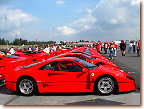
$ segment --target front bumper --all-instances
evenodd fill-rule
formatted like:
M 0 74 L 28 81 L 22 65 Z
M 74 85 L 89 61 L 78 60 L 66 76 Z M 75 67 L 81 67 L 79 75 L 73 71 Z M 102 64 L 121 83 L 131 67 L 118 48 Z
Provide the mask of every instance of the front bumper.
M 119 88 L 119 92 L 121 92 L 132 91 L 136 89 L 135 82 L 119 82 L 118 84 Z

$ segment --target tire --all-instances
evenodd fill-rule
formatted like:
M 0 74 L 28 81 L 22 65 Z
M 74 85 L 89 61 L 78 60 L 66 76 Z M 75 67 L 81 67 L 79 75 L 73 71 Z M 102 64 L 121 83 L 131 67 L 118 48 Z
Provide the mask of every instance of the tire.
M 117 88 L 117 83 L 115 79 L 113 77 L 109 76 L 105 76 L 101 77 L 97 80 L 95 81 L 94 92 L 94 93 L 102 95 L 109 95 L 115 92 Z
M 17 83 L 17 91 L 16 91 L 19 95 L 26 96 L 30 96 L 34 95 L 37 91 L 37 86 L 35 81 L 33 81 L 35 80 L 29 77 L 27 77 L 20 79 Z

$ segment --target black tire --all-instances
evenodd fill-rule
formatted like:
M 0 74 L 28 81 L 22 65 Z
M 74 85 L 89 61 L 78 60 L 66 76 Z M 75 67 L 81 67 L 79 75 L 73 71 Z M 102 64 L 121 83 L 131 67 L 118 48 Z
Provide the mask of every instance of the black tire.
M 107 95 L 109 95 L 117 91 L 117 84 L 116 80 L 112 77 L 108 75 L 104 75 L 106 76 L 99 77 L 95 82 L 94 89 L 94 94 Z
M 25 96 L 31 96 L 37 93 L 37 87 L 36 83 L 34 79 L 30 77 L 25 77 L 20 79 L 19 79 L 17 83 L 17 88 L 16 92 L 20 95 Z

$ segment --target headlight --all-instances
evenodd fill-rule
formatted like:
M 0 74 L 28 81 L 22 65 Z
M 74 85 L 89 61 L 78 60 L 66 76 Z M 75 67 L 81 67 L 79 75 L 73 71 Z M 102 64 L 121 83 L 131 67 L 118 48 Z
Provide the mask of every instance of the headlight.
M 134 78 L 130 77 L 131 76 L 126 76 L 127 78 L 133 81 L 135 81 Z
M 2 77 L 1 73 L 0 75 L 0 79 Z

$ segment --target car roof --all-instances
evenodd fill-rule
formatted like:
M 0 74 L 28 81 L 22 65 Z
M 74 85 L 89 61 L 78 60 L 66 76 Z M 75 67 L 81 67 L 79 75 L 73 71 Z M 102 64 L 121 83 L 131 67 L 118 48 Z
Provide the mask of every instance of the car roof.
M 67 55 L 72 55 L 76 54 L 77 55 L 81 55 L 83 53 L 77 53 L 71 52 L 66 54 Z
M 48 61 L 64 61 L 68 60 L 72 61 L 77 57 L 60 57 L 62 58 L 56 57 L 58 58 L 48 59 Z
M 57 58 L 59 57 L 55 58 L 52 58 L 54 57 L 50 58 L 46 60 L 44 60 L 40 62 L 34 63 L 26 66 L 20 67 L 25 69 L 28 68 L 29 68 L 35 65 L 37 65 L 44 62 L 47 63 L 47 62 L 60 61 L 72 61 L 77 57 L 67 57 Z

